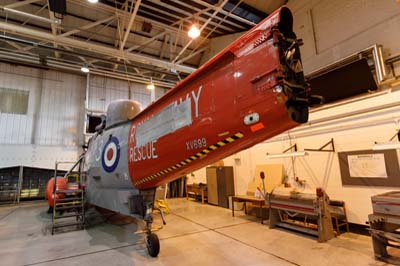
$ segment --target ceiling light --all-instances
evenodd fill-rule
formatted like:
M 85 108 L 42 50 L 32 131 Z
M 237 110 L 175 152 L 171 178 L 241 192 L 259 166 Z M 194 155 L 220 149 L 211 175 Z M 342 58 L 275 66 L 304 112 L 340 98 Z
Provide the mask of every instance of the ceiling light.
M 99 1 L 97 0 L 88 0 L 88 2 L 93 3 L 97 3 Z
M 194 39 L 200 36 L 200 31 L 198 27 L 196 26 L 198 25 L 193 24 L 189 30 L 188 32 L 188 36 L 193 39 Z
M 387 150 L 396 149 L 400 149 L 400 143 L 398 142 L 387 142 L 385 143 L 375 143 L 372 148 L 372 150 Z
M 88 67 L 84 66 L 82 68 L 81 66 L 81 71 L 84 73 L 89 73 L 90 71 L 90 69 Z
M 155 88 L 155 86 L 152 80 L 152 76 L 150 79 L 150 83 L 145 87 L 150 90 L 154 90 Z
M 305 151 L 300 151 L 302 152 L 289 152 L 281 153 L 271 154 L 267 154 L 266 158 L 269 159 L 286 158 L 293 157 L 297 157 L 306 156 L 309 154 Z
M 145 87 L 150 90 L 154 90 L 155 89 L 155 85 L 152 83 L 149 84 Z

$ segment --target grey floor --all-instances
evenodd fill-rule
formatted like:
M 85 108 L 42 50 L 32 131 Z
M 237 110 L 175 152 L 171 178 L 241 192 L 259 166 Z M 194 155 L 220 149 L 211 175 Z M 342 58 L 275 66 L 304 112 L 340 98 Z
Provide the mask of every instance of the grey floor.
M 161 251 L 157 258 L 148 257 L 145 247 L 143 235 L 137 233 L 142 228 L 142 224 L 128 223 L 127 219 L 121 220 L 117 217 L 110 217 L 106 223 L 92 218 L 92 226 L 86 230 L 62 233 L 52 236 L 49 231 L 50 217 L 46 212 L 47 208 L 45 203 L 26 204 L 18 206 L 0 207 L 0 266 L 29 265 L 61 265 L 169 265 L 173 266 L 218 265 L 266 265 L 271 266 L 302 265 L 306 266 L 362 265 L 374 266 L 388 264 L 374 261 L 370 237 L 346 233 L 325 243 L 319 243 L 313 238 L 287 231 L 276 229 L 269 229 L 267 225 L 261 225 L 258 219 L 245 215 L 240 211 L 232 218 L 230 210 L 184 199 L 176 199 L 167 201 L 173 213 L 166 215 L 167 225 L 157 233 L 161 241 Z M 160 225 L 160 220 L 156 218 L 155 225 Z

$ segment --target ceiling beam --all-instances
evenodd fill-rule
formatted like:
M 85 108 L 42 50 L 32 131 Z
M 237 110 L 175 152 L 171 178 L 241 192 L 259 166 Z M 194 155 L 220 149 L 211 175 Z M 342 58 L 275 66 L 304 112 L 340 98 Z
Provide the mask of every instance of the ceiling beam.
M 160 50 L 160 56 L 159 54 L 160 59 L 162 59 L 164 55 L 165 50 L 169 39 L 170 38 L 170 34 L 166 34 L 164 37 L 164 40 Z
M 24 0 L 26 1 L 22 1 L 6 5 L 6 6 L 3 7 L 7 8 L 17 8 L 23 6 L 28 5 L 33 3 L 43 1 L 41 0 Z
M 141 0 L 136 0 L 135 6 L 133 11 L 131 15 L 130 13 L 130 18 L 127 29 L 126 30 L 122 43 L 120 44 L 120 48 L 121 52 L 123 50 L 129 36 L 131 29 L 131 28 L 136 17 L 137 12 L 141 3 Z
M 223 0 L 221 4 L 216 7 L 213 14 L 208 19 L 201 27 L 200 30 L 200 32 L 202 32 L 208 24 L 223 8 L 228 1 L 229 0 Z M 186 45 L 179 53 L 172 62 L 173 63 L 175 63 L 179 58 L 186 50 L 191 44 L 194 40 L 195 39 L 191 39 Z
M 165 11 L 149 5 L 144 4 L 142 5 L 146 7 L 149 9 L 162 14 L 172 17 L 180 22 L 183 21 L 188 21 L 190 24 L 194 21 L 190 22 L 190 18 L 192 18 L 201 23 L 205 22 L 207 20 L 197 15 L 194 15 L 190 13 L 170 5 L 167 5 Z M 219 27 L 225 30 L 225 32 L 228 31 L 228 32 L 232 31 L 232 29 L 224 26 Z M 181 14 L 180 16 L 174 14 L 170 12 L 167 11 L 171 10 Z M 176 25 L 178 21 L 172 24 L 172 25 Z M 220 34 L 224 33 L 223 31 L 219 31 Z M 183 18 L 182 19 L 182 15 L 187 17 Z M 209 23 L 213 25 L 214 22 Z M 200 12 L 203 13 L 205 12 Z
M 255 26 L 257 24 L 234 14 L 229 15 L 234 19 L 249 25 L 251 26 Z M 206 2 L 207 1 L 199 0 L 192 0 L 193 2 L 210 7 L 210 6 L 213 7 L 213 5 Z M 220 12 L 225 15 L 226 15 L 230 12 L 224 11 L 226 10 L 221 10 Z
M 169 5 L 166 8 L 182 14 L 186 16 L 186 18 L 182 19 L 181 15 L 180 17 L 176 15 L 170 14 L 169 15 L 183 21 L 189 21 L 192 25 L 193 21 L 190 22 L 191 18 L 201 23 L 205 22 L 207 19 L 200 16 L 200 14 L 206 13 L 202 10 L 200 11 L 195 13 L 195 15 L 191 14 L 191 13 L 179 8 Z M 232 32 L 232 29 L 228 27 L 222 25 L 220 28 L 226 30 L 224 31 Z M 213 26 L 216 25 L 216 22 L 211 21 L 209 26 Z M 158 10 L 155 7 L 146 6 L 150 9 Z M 167 14 L 168 14 L 167 11 L 163 11 L 159 10 L 157 11 L 159 12 L 163 12 Z M 207 7 L 206 9 L 207 11 L 213 9 Z M 179 1 L 180 3 L 184 3 L 184 1 Z M 223 31 L 219 32 L 223 34 Z
M 53 11 L 50 10 L 50 5 L 49 0 L 48 1 L 48 7 L 49 17 L 51 21 L 54 21 L 51 24 L 51 30 L 53 35 L 56 36 L 58 35 L 58 27 L 56 23 L 54 23 L 55 19 L 55 15 L 54 15 Z M 60 57 L 60 54 L 57 52 L 54 52 L 57 59 L 58 58 Z M 56 43 L 54 41 L 53 45 L 56 49 L 58 47 Z
M 96 9 L 97 12 L 101 11 L 102 12 L 106 12 L 110 14 L 112 14 L 123 17 L 128 16 L 124 11 L 108 5 L 100 3 L 100 2 L 95 5 L 92 4 L 87 1 L 79 0 L 67 0 L 68 2 L 69 3 L 81 6 L 85 8 L 92 9 Z M 158 22 L 154 20 L 143 17 L 139 15 L 136 15 L 136 18 L 141 20 L 139 21 L 145 21 L 149 22 L 154 26 L 155 26 L 159 29 L 163 30 L 168 29 L 173 32 L 177 32 L 177 30 L 175 27 Z
M 91 74 L 106 76 L 122 80 L 127 80 L 144 84 L 148 84 L 149 78 L 144 76 L 136 75 L 132 73 L 127 74 L 122 72 L 115 72 L 115 73 L 104 70 L 100 68 L 91 68 Z M 43 66 L 42 62 L 41 62 L 39 57 L 36 55 L 16 54 L 13 52 L 4 51 L 0 50 L 0 58 L 8 60 L 12 62 L 17 62 L 28 63 L 39 66 Z M 66 70 L 73 71 L 77 73 L 82 73 L 80 69 L 81 68 L 77 68 L 75 62 L 65 61 L 60 61 L 54 58 L 46 58 L 46 66 L 53 69 Z M 169 88 L 173 87 L 176 84 L 172 81 L 165 81 L 153 78 L 153 83 L 158 86 Z
M 23 47 L 13 42 L 9 41 L 6 41 L 4 42 L 13 47 L 19 51 L 20 51 L 24 48 Z
M 180 64 L 184 62 L 201 53 L 207 50 L 208 49 L 209 49 L 208 45 L 207 47 L 203 47 L 203 48 L 196 51 L 181 59 L 176 62 L 179 64 Z
M 113 48 L 97 44 L 91 43 L 86 42 L 71 38 L 58 35 L 57 36 L 44 32 L 0 21 L 0 29 L 21 36 L 25 36 L 36 39 L 41 40 L 48 42 L 54 42 L 58 44 L 76 48 L 104 55 L 105 56 L 111 56 L 115 58 L 120 59 L 125 58 L 125 59 L 169 70 L 173 69 L 185 73 L 191 73 L 195 70 L 195 68 L 177 64 L 162 60 L 156 58 L 135 53 L 129 53 Z
M 54 20 L 40 16 L 31 14 L 32 13 L 28 13 L 14 9 L 9 8 L 0 6 L 0 11 L 2 11 L 12 13 L 15 15 L 27 17 L 31 19 L 32 19 L 43 22 L 53 24 L 53 23 L 57 23 L 60 21 L 54 19 Z
M 164 31 L 154 36 L 148 40 L 147 40 L 143 43 L 139 45 L 135 45 L 125 50 L 126 52 L 130 52 L 134 50 L 139 48 L 144 47 L 151 43 L 162 36 L 170 32 L 167 30 L 165 31 Z
M 41 8 L 36 11 L 35 11 L 34 15 L 37 15 L 45 9 L 46 9 L 48 5 L 46 2 L 46 4 L 41 7 Z M 30 21 L 32 19 L 30 18 L 29 18 L 23 22 L 22 25 L 24 25 Z
M 214 9 L 215 7 L 212 5 L 210 5 L 204 9 L 200 9 L 194 6 L 189 4 L 184 1 L 178 0 L 170 0 L 180 5 L 182 5 L 188 8 L 196 10 L 195 16 L 199 16 L 202 14 L 209 16 L 209 15 L 207 12 Z M 247 30 L 247 28 L 242 25 L 239 24 L 231 21 L 225 21 L 225 23 L 230 25 L 233 27 L 238 28 L 243 30 Z M 221 20 L 223 19 L 217 16 L 216 19 Z M 231 31 L 233 30 L 231 29 L 230 29 Z M 217 23 L 216 21 L 215 23 Z M 205 19 L 204 20 L 205 22 Z
M 138 45 L 135 45 L 125 50 L 125 51 L 129 51 L 129 52 L 142 47 L 145 47 L 160 37 L 168 33 L 172 33 L 170 29 L 166 29 L 166 30 L 152 37 L 147 41 L 142 44 Z M 177 25 L 179 25 L 179 28 L 176 33 L 176 38 L 178 38 L 179 34 L 180 30 L 181 32 L 182 22 L 185 21 L 190 20 L 191 18 L 199 15 L 213 8 L 207 8 L 204 10 L 202 10 L 185 18 L 181 18 L 181 19 L 173 23 L 172 26 Z
M 90 23 L 78 28 L 78 29 L 71 30 L 62 34 L 59 35 L 64 37 L 72 35 L 77 33 L 81 31 L 87 30 L 94 27 L 102 24 L 105 23 L 109 22 L 115 19 L 115 15 L 108 17 L 101 20 L 100 20 Z
M 84 57 L 76 55 L 73 56 L 75 56 L 80 59 L 80 60 L 86 64 L 90 64 L 93 62 L 88 62 Z M 67 46 L 62 46 L 67 50 L 73 52 L 73 48 L 72 50 L 71 48 Z M 71 53 L 72 55 L 74 54 L 72 53 Z
M 192 54 L 196 53 L 196 51 L 204 42 L 204 40 L 208 40 L 207 39 L 218 26 L 218 24 L 214 29 L 210 31 L 202 41 L 200 41 L 194 49 L 193 48 L 191 52 L 188 56 L 186 56 L 190 58 Z M 218 23 L 222 23 L 239 5 L 245 0 L 240 0 L 231 10 L 228 14 L 226 14 L 224 18 Z M 181 63 L 185 61 L 180 60 L 176 63 Z

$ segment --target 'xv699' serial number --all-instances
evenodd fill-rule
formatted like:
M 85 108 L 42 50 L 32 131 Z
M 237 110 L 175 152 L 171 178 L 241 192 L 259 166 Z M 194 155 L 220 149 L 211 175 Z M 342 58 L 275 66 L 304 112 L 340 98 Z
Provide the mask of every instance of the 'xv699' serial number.
M 205 148 L 207 146 L 207 142 L 205 138 L 198 138 L 200 139 L 196 139 L 188 141 L 186 143 L 187 150 L 192 150 L 196 149 Z

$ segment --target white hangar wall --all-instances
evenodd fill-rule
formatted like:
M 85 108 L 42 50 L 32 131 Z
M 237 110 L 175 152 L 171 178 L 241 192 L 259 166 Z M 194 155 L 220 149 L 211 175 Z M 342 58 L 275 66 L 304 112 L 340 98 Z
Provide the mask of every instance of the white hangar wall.
M 148 90 L 144 84 L 137 83 L 131 82 L 129 83 L 123 80 L 114 79 L 102 76 L 90 75 L 89 92 L 89 98 L 88 109 L 101 112 L 105 112 L 110 102 L 120 99 L 129 99 L 129 85 L 131 90 L 131 98 L 141 103 L 143 109 L 147 107 L 151 102 L 151 91 Z M 163 89 L 156 88 L 155 93 L 155 99 L 157 99 L 163 95 L 167 91 Z
M 0 167 L 21 165 L 48 168 L 53 168 L 56 160 L 71 161 L 76 160 L 81 152 L 81 146 L 84 142 L 83 132 L 85 111 L 86 77 L 81 75 L 8 64 L 0 62 L 0 93 L 5 91 L 23 93 L 29 92 L 26 113 L 19 114 L 7 112 L 0 107 Z M 90 75 L 89 96 L 89 107 L 103 113 L 106 109 L 111 100 L 128 99 L 128 83 L 125 81 L 99 76 Z M 131 83 L 132 98 L 140 102 L 144 108 L 150 103 L 150 92 L 146 89 L 144 84 Z M 156 99 L 165 93 L 164 89 L 156 88 Z M 19 104 L 14 101 L 12 104 Z
M 382 44 L 384 48 L 385 57 L 389 57 L 400 53 L 400 34 L 400 5 L 394 0 L 381 1 L 373 0 L 337 0 L 333 1 L 327 0 L 290 0 L 287 5 L 292 10 L 294 19 L 294 30 L 298 37 L 303 39 L 304 44 L 301 48 L 303 62 L 305 73 L 308 73 L 354 53 L 369 47 L 375 44 Z
M 83 114 L 85 91 L 85 77 L 58 72 L 0 63 L 0 88 L 29 92 L 28 106 L 26 114 L 0 113 L 0 167 L 20 165 L 53 168 L 55 160 L 75 160 L 79 151 L 79 145 L 82 141 L 83 123 Z M 18 104 L 15 100 L 11 100 L 12 104 Z
M 400 190 L 400 188 L 390 187 L 342 186 L 338 157 L 337 152 L 361 150 L 370 150 L 375 141 L 382 142 L 388 141 L 400 127 L 400 87 L 395 87 L 391 89 L 365 96 L 353 102 L 343 102 L 324 110 L 313 111 L 310 116 L 311 123 L 293 129 L 254 147 L 229 157 L 224 160 L 225 165 L 234 166 L 236 194 L 245 194 L 249 183 L 254 177 L 255 165 L 260 164 L 284 164 L 289 183 L 295 188 L 302 190 L 314 190 L 317 186 L 325 189 L 331 198 L 345 201 L 350 222 L 364 224 L 372 210 L 370 199 L 371 195 L 393 190 Z M 301 48 L 305 73 L 308 73 L 370 46 L 376 43 L 383 45 L 386 58 L 400 53 L 400 5 L 393 0 L 384 1 L 364 0 L 340 0 L 336 1 L 322 0 L 289 0 L 288 5 L 294 16 L 294 30 L 299 38 L 303 39 L 305 44 Z M 290 146 L 289 135 L 292 143 L 297 143 L 299 150 L 306 148 L 318 148 L 333 138 L 335 143 L 336 153 L 322 153 L 310 152 L 308 156 L 295 159 L 294 165 L 296 176 L 306 181 L 305 187 L 297 185 L 293 176 L 293 164 L 291 159 L 282 159 L 266 160 L 266 153 L 279 153 Z M 190 176 L 188 182 L 206 182 L 205 169 L 200 169 Z M 396 75 L 400 75 L 400 63 L 396 63 Z M 314 124 L 316 120 L 327 120 L 326 122 Z M 355 116 L 348 116 L 354 112 L 360 112 Z M 211 47 L 210 52 L 218 49 Z
M 225 164 L 234 166 L 235 174 L 236 190 L 238 194 L 244 194 L 250 181 L 255 177 L 255 166 L 259 164 L 283 164 L 288 183 L 299 191 L 314 191 L 318 187 L 324 188 L 332 199 L 344 200 L 347 205 L 347 211 L 350 222 L 364 224 L 372 210 L 370 199 L 371 195 L 399 189 L 394 187 L 345 186 L 342 183 L 338 156 L 338 152 L 364 150 L 370 150 L 375 141 L 384 142 L 394 135 L 400 124 L 400 109 L 398 105 L 400 98 L 400 91 L 387 92 L 380 96 L 374 97 L 312 113 L 310 117 L 311 124 L 300 126 L 228 158 L 224 160 Z M 309 156 L 295 158 L 293 163 L 291 158 L 279 159 L 266 159 L 266 153 L 279 153 L 296 143 L 299 150 L 307 149 L 318 149 L 327 142 L 333 137 L 336 152 L 309 152 Z M 295 182 L 294 176 L 306 181 L 305 186 L 300 185 Z M 348 116 L 355 111 L 359 111 L 360 115 Z M 314 124 L 312 122 L 320 119 L 327 121 Z M 333 116 L 342 118 L 330 120 Z M 371 109 L 377 109 L 370 113 Z

